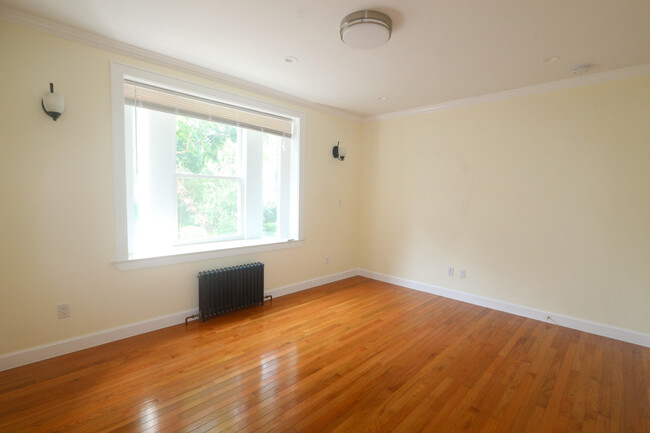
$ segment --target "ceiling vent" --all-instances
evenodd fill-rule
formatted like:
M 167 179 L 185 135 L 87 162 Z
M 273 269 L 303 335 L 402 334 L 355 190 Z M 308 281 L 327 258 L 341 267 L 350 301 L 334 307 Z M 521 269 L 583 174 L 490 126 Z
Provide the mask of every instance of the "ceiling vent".
M 592 65 L 590 64 L 582 64 L 575 66 L 572 70 L 573 74 L 578 75 L 584 74 L 588 72 L 592 69 Z

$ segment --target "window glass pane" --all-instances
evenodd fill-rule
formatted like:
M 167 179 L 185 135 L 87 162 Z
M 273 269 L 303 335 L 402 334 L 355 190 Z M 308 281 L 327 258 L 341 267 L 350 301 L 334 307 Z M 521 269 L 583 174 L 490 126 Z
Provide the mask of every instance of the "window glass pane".
M 238 128 L 233 126 L 189 117 L 177 116 L 176 127 L 176 169 L 178 173 L 184 173 L 233 176 L 239 175 L 241 165 L 240 148 L 238 141 Z
M 212 179 L 178 176 L 177 181 L 178 235 L 178 241 L 188 241 L 230 236 L 235 236 L 239 233 L 240 207 L 240 182 L 236 179 Z
M 263 189 L 262 193 L 264 206 L 263 211 L 263 236 L 268 236 L 273 237 L 278 235 L 278 216 L 279 194 L 279 186 L 281 138 L 274 135 L 264 134 L 263 139 Z

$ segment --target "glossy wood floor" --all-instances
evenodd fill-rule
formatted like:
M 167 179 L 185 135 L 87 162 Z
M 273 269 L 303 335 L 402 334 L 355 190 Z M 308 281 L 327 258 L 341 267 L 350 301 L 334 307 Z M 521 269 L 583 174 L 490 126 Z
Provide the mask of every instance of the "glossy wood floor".
M 272 304 L 185 326 L 177 326 L 0 373 L 0 431 L 63 431 L 86 432 L 113 431 L 162 431 L 357 432 L 650 432 L 650 349 L 584 333 L 362 278 L 357 277 L 273 300 Z

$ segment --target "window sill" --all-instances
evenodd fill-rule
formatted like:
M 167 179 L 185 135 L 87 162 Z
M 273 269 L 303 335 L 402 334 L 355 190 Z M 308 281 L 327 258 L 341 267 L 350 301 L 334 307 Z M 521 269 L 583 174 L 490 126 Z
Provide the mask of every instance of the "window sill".
M 249 240 L 205 244 L 189 245 L 178 247 L 171 253 L 163 255 L 153 256 L 135 257 L 125 260 L 117 260 L 113 262 L 118 269 L 123 270 L 131 270 L 197 261 L 270 251 L 301 246 L 304 241 L 300 240 L 271 238 L 266 240 Z

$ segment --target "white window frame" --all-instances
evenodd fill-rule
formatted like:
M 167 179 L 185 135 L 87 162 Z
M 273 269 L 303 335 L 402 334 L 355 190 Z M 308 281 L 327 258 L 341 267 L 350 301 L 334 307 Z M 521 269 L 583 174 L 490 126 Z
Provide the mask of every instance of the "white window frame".
M 143 268 L 269 251 L 300 246 L 304 243 L 303 236 L 303 207 L 305 116 L 302 112 L 215 89 L 194 83 L 117 62 L 111 62 L 111 104 L 113 148 L 114 204 L 116 250 L 116 258 L 113 262 L 120 270 Z M 182 247 L 174 254 L 153 257 L 129 258 L 129 214 L 128 210 L 129 192 L 127 176 L 131 176 L 131 170 L 127 170 L 129 159 L 126 152 L 124 114 L 124 78 L 133 79 L 146 84 L 163 85 L 167 88 L 189 94 L 201 95 L 238 106 L 291 118 L 296 126 L 293 135 L 298 144 L 298 152 L 291 152 L 292 164 L 300 164 L 297 178 L 292 180 L 292 215 L 297 215 L 295 234 L 292 238 L 279 240 L 275 238 L 248 239 L 229 241 L 198 243 Z M 296 212 L 293 206 L 299 206 Z

